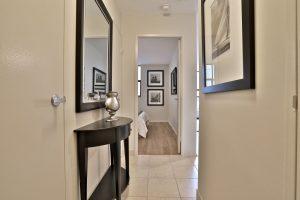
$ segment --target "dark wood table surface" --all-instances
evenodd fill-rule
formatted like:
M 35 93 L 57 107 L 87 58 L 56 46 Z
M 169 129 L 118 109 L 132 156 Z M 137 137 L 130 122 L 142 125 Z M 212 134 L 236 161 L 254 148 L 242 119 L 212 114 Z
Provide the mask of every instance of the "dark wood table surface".
M 103 119 L 90 124 L 78 129 L 74 130 L 77 135 L 78 153 L 78 157 L 80 177 L 80 184 L 81 200 L 87 200 L 87 181 L 88 159 L 88 148 L 100 146 L 105 145 L 110 145 L 111 157 L 111 165 L 107 171 L 97 187 L 89 199 L 92 200 L 110 200 L 114 199 L 121 200 L 121 193 L 125 190 L 129 183 L 129 140 L 128 140 L 131 130 L 130 126 L 133 121 L 132 119 L 124 117 L 119 117 L 119 120 L 111 122 L 107 122 L 106 119 Z M 126 165 L 126 169 L 121 168 L 121 143 L 124 139 L 124 144 Z

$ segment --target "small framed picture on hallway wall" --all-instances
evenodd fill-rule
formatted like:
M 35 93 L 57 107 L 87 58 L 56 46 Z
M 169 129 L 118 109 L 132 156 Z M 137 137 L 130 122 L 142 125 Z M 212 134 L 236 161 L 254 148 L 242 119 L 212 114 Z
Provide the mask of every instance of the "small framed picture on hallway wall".
M 171 73 L 171 95 L 177 95 L 177 67 L 175 67 Z
M 203 93 L 210 93 L 223 92 L 237 90 L 255 89 L 255 43 L 254 20 L 254 0 L 241 0 L 237 1 L 225 0 L 202 0 L 202 55 Z
M 147 86 L 150 87 L 164 87 L 164 70 L 148 70 L 147 73 Z
M 147 92 L 147 105 L 150 106 L 164 106 L 164 89 L 148 89 Z

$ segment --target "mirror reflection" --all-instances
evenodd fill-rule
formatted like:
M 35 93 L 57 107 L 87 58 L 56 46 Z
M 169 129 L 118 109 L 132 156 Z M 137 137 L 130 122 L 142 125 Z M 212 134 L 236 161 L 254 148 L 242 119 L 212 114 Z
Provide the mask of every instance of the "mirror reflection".
M 109 24 L 100 9 L 95 0 L 85 0 L 84 16 L 84 20 L 83 55 L 83 92 L 82 96 L 83 100 L 83 103 L 97 102 L 101 101 L 105 101 L 105 95 L 107 92 L 109 87 L 108 72 L 108 61 L 109 39 Z

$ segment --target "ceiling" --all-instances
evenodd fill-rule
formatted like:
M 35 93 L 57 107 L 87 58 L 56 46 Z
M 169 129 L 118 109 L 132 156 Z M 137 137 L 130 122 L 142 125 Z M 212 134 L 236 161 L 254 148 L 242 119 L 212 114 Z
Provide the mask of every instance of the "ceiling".
M 162 14 L 161 6 L 167 2 L 170 6 L 170 10 L 171 14 L 181 14 L 194 13 L 196 12 L 197 4 L 197 0 L 117 0 L 119 8 L 123 14 Z
M 171 63 L 174 53 L 177 52 L 178 38 L 149 38 L 145 37 L 143 38 L 139 38 L 138 47 L 138 65 L 144 65 L 155 64 L 168 65 Z

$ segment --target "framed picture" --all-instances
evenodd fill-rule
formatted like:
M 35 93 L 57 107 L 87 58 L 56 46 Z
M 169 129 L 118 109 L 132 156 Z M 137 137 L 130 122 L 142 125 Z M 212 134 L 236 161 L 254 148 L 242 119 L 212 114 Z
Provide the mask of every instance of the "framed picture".
M 203 93 L 212 93 L 230 91 L 236 90 L 255 89 L 255 43 L 254 20 L 254 0 L 240 0 L 236 1 L 226 0 L 202 0 L 202 49 L 203 71 Z
M 164 87 L 164 70 L 148 70 L 147 73 L 147 86 L 150 87 Z
M 99 94 L 105 94 L 107 92 L 106 89 L 106 73 L 94 67 L 93 70 L 93 92 Z
M 177 95 L 177 67 L 175 67 L 171 73 L 171 95 Z
M 147 92 L 147 105 L 150 106 L 164 106 L 164 90 L 162 89 L 148 89 Z

